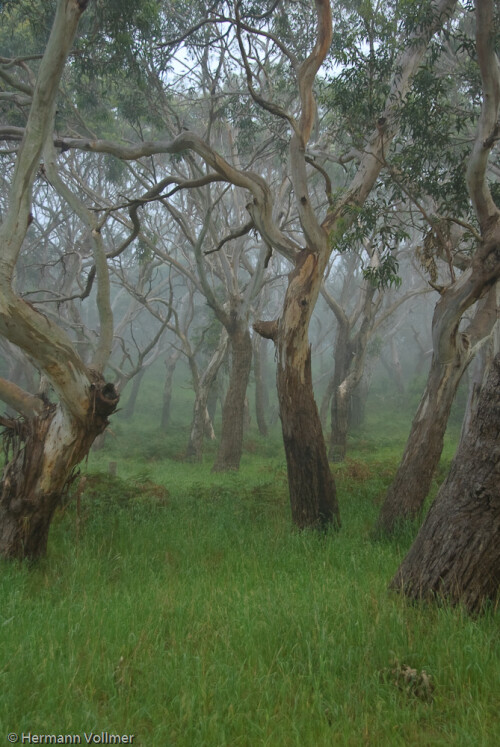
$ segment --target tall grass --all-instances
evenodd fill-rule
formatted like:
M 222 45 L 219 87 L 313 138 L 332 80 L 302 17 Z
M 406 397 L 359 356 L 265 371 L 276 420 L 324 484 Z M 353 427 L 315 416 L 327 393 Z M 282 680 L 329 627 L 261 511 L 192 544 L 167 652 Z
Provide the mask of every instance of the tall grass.
M 290 524 L 283 454 L 277 437 L 269 444 L 253 435 L 238 474 L 210 474 L 211 459 L 198 466 L 180 462 L 181 441 L 148 430 L 128 434 L 118 420 L 118 434 L 89 459 L 79 501 L 72 500 L 56 515 L 47 559 L 36 566 L 1 563 L 0 602 L 0 732 L 71 733 L 108 732 L 136 734 L 135 745 L 270 745 L 497 745 L 500 728 L 500 665 L 498 616 L 493 608 L 479 619 L 445 606 L 410 605 L 386 588 L 411 540 L 411 529 L 391 542 L 373 542 L 370 533 L 381 499 L 398 463 L 395 443 L 371 450 L 372 425 L 352 439 L 350 460 L 335 467 L 344 528 L 338 533 L 295 532 Z M 108 461 L 118 461 L 118 477 L 106 475 Z

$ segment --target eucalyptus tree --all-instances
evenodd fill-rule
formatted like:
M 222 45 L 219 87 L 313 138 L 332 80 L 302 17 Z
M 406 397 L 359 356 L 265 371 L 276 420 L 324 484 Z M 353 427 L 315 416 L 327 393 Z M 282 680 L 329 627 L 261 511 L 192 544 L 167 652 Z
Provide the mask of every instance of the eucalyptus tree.
M 377 523 L 378 530 L 392 532 L 397 524 L 418 514 L 428 493 L 433 475 L 441 454 L 445 430 L 454 396 L 462 375 L 478 350 L 488 341 L 497 320 L 498 308 L 495 286 L 500 275 L 500 265 L 490 242 L 495 229 L 495 196 L 498 190 L 497 179 L 489 170 L 488 155 L 495 144 L 494 123 L 486 133 L 484 104 L 480 115 L 477 110 L 478 94 L 481 84 L 471 59 L 477 58 L 483 78 L 483 95 L 495 105 L 495 56 L 490 56 L 491 70 L 486 78 L 481 57 L 487 53 L 463 29 L 471 26 L 474 20 L 479 25 L 487 4 L 481 5 L 473 16 L 470 11 L 435 51 L 435 66 L 426 72 L 419 84 L 417 100 L 411 103 L 405 127 L 411 128 L 412 136 L 406 157 L 404 146 L 396 164 L 389 165 L 395 186 L 405 193 L 428 226 L 420 253 L 420 261 L 427 269 L 431 286 L 439 293 L 432 324 L 433 354 L 427 382 L 396 477 L 388 492 Z M 443 121 L 434 139 L 429 140 L 429 132 L 420 132 L 421 117 L 414 118 L 424 104 L 438 110 Z M 455 94 L 451 101 L 443 81 L 452 85 Z M 439 257 L 446 271 L 438 277 Z M 471 125 L 477 118 L 479 122 L 475 137 Z M 467 319 L 467 311 L 473 307 L 473 315 Z M 450 57 L 455 65 L 450 72 Z M 495 29 L 494 13 L 491 21 Z M 490 189 L 489 178 L 494 180 Z
M 277 352 L 277 383 L 293 519 L 299 527 L 340 523 L 334 484 L 313 393 L 308 327 L 332 251 L 349 227 L 358 220 L 358 209 L 364 204 L 385 167 L 392 143 L 400 127 L 400 115 L 415 75 L 424 60 L 429 43 L 453 14 L 455 0 L 439 0 L 402 6 L 388 2 L 376 10 L 369 4 L 339 6 L 334 26 L 329 1 L 317 0 L 313 11 L 303 3 L 262 5 L 218 2 L 207 7 L 193 3 L 188 20 L 173 7 L 156 3 L 154 44 L 140 44 L 141 30 L 114 16 L 118 29 L 121 23 L 129 36 L 129 65 L 141 80 L 153 81 L 156 105 L 147 106 L 151 124 L 146 130 L 138 122 L 134 142 L 96 137 L 75 121 L 71 132 L 54 136 L 55 146 L 110 154 L 119 159 L 142 163 L 154 154 L 169 154 L 173 162 L 194 160 L 204 165 L 197 179 L 183 178 L 182 189 L 199 187 L 201 178 L 207 190 L 222 181 L 245 193 L 246 229 L 258 231 L 268 252 L 280 252 L 293 265 L 279 318 L 253 325 L 259 333 L 275 341 Z M 288 175 L 296 218 L 291 226 L 283 226 L 275 208 L 275 189 L 253 153 L 235 162 L 232 152 L 210 137 L 210 128 L 199 126 L 197 116 L 182 133 L 178 107 L 172 107 L 166 138 L 158 130 L 158 112 L 182 99 L 185 111 L 214 111 L 214 104 L 225 96 L 221 72 L 245 78 L 248 132 L 267 126 L 277 143 L 284 143 L 288 152 Z M 330 118 L 323 141 L 316 97 L 319 70 L 329 64 L 331 88 L 335 88 L 336 68 L 340 64 L 364 76 L 367 101 L 355 140 L 349 141 L 347 124 L 340 104 Z M 217 96 L 194 96 L 195 86 L 190 86 L 190 53 L 200 46 L 207 50 L 205 58 Z M 348 173 L 341 190 L 333 193 L 328 169 L 331 162 L 348 165 Z M 101 31 L 98 15 L 116 11 L 115 2 L 105 7 L 95 6 L 99 42 L 114 55 L 118 45 Z M 357 54 L 345 57 L 345 21 L 356 22 Z M 225 46 L 225 66 L 213 61 L 208 50 L 222 42 Z M 144 85 L 132 86 L 128 80 L 127 97 L 140 102 Z M 2 129 L 4 137 L 22 137 L 23 127 Z M 316 202 L 317 179 L 324 179 L 324 200 Z M 85 41 L 79 47 L 80 54 L 85 58 Z M 178 131 L 171 135 L 170 128 L 178 125 Z M 184 74 L 174 67 L 184 65 Z M 234 92 L 226 101 L 235 101 Z M 169 79 L 177 85 L 173 92 Z
M 57 5 L 52 31 L 39 66 L 36 82 L 29 94 L 31 101 L 23 138 L 17 154 L 7 206 L 0 227 L 0 333 L 28 355 L 53 386 L 57 399 L 56 404 L 22 389 L 15 383 L 5 379 L 0 379 L 0 398 L 21 415 L 19 420 L 1 417 L 10 448 L 0 483 L 0 554 L 6 557 L 37 557 L 45 553 L 51 518 L 72 470 L 86 454 L 96 436 L 104 429 L 118 402 L 118 396 L 113 386 L 105 382 L 102 373 L 110 351 L 112 321 L 109 302 L 109 280 L 101 237 L 96 226 L 92 226 L 91 237 L 97 270 L 98 290 L 98 309 L 102 334 L 90 365 L 84 363 L 67 334 L 56 324 L 23 300 L 14 284 L 15 270 L 30 222 L 32 188 L 43 152 L 46 163 L 52 160 L 53 125 L 59 81 L 81 16 L 87 4 L 81 0 L 61 0 Z
M 371 231 L 369 236 L 365 234 L 366 226 L 362 226 L 363 234 L 361 242 L 359 235 L 359 225 L 344 237 L 344 243 L 353 248 L 334 257 L 329 274 L 333 282 L 328 284 L 326 280 L 320 292 L 327 306 L 336 318 L 336 333 L 333 351 L 334 369 L 322 403 L 322 411 L 331 399 L 331 426 L 329 456 L 333 461 L 343 460 L 346 454 L 351 402 L 364 374 L 366 358 L 371 340 L 387 326 L 388 321 L 396 312 L 401 313 L 401 307 L 428 290 L 421 279 L 413 273 L 409 276 L 407 256 L 412 254 L 413 247 L 406 232 L 399 226 L 391 225 L 391 217 L 382 212 L 384 224 L 380 230 Z M 403 245 L 399 248 L 387 248 L 387 243 L 400 240 Z M 403 282 L 400 273 L 399 265 L 406 259 Z M 356 242 L 360 244 L 361 250 L 355 251 Z
M 464 433 L 449 474 L 438 494 L 415 541 L 391 583 L 391 587 L 413 598 L 444 597 L 454 603 L 460 602 L 472 611 L 497 598 L 500 582 L 500 443 L 498 437 L 498 426 L 500 415 L 500 354 L 497 354 L 491 365 L 469 425 Z M 500 105 L 500 63 L 495 50 L 499 19 L 492 0 L 476 2 L 476 50 L 483 91 L 481 110 L 467 172 L 467 183 L 479 226 L 480 236 L 470 267 L 449 291 L 452 299 L 448 313 L 456 316 L 460 301 L 465 305 L 473 291 L 490 287 L 489 294 L 495 293 L 500 263 L 500 210 L 495 202 L 487 178 L 489 156 L 497 136 Z

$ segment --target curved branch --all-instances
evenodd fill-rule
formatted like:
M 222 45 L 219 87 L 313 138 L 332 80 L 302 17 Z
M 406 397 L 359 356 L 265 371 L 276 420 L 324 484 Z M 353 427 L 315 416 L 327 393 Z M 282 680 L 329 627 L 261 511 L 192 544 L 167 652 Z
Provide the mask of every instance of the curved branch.
M 22 415 L 28 418 L 41 414 L 45 406 L 44 402 L 41 398 L 28 393 L 14 383 L 5 379 L 0 377 L 0 400 L 13 409 Z
M 493 199 L 486 178 L 489 154 L 500 131 L 498 119 L 500 102 L 500 68 L 494 45 L 495 41 L 495 30 L 493 6 L 492 0 L 476 0 L 476 45 L 483 89 L 483 102 L 474 145 L 467 169 L 467 185 L 483 234 L 491 219 L 500 217 L 500 212 Z
M 310 137 L 316 115 L 316 106 L 313 90 L 314 79 L 328 52 L 332 38 L 332 20 L 330 0 L 316 0 L 315 4 L 316 8 L 318 28 L 316 43 L 311 53 L 301 64 L 297 70 L 298 85 L 301 103 L 301 112 L 298 129 L 295 129 L 290 143 L 290 156 L 291 176 L 294 189 L 299 218 L 307 244 L 312 251 L 327 250 L 327 233 L 319 223 L 309 197 L 306 166 L 305 149 Z
M 10 190 L 8 207 L 0 229 L 0 246 L 2 250 L 0 261 L 0 333 L 30 355 L 47 375 L 68 410 L 78 419 L 87 417 L 89 380 L 87 371 L 67 335 L 58 327 L 28 304 L 17 297 L 12 288 L 14 270 L 29 223 L 32 187 L 44 145 L 49 138 L 54 119 L 55 105 L 60 78 L 81 16 L 86 6 L 85 0 L 59 0 L 49 40 L 41 62 L 27 124 L 17 158 Z
M 344 195 L 333 210 L 328 213 L 322 225 L 329 233 L 337 230 L 342 234 L 350 224 L 348 216 L 344 216 L 344 209 L 347 204 L 362 205 L 373 187 L 383 167 L 386 153 L 399 128 L 398 117 L 401 106 L 407 95 L 412 81 L 423 59 L 430 40 L 442 27 L 445 22 L 453 13 L 458 0 L 433 0 L 431 4 L 432 14 L 428 23 L 422 23 L 406 42 L 404 51 L 400 54 L 394 66 L 394 72 L 384 111 L 378 120 L 377 124 L 368 141 L 356 173 Z M 340 217 L 344 218 L 339 226 Z
M 298 128 L 296 120 L 279 106 L 273 102 L 266 99 L 257 92 L 253 84 L 253 74 L 248 59 L 241 35 L 241 30 L 244 26 L 241 22 L 238 6 L 239 5 L 235 3 L 236 35 L 246 76 L 247 86 L 250 94 L 253 99 L 260 107 L 274 115 L 288 122 L 294 132 L 298 133 Z
M 173 154 L 181 154 L 185 151 L 193 151 L 225 181 L 250 192 L 253 199 L 247 206 L 256 228 L 261 234 L 266 242 L 271 245 L 293 262 L 300 248 L 297 244 L 280 231 L 272 217 L 273 203 L 272 194 L 269 186 L 261 176 L 253 172 L 240 170 L 230 164 L 203 140 L 191 131 L 185 131 L 170 141 L 145 141 L 134 144 L 121 144 L 112 141 L 77 138 L 55 138 L 54 142 L 57 147 L 77 149 L 97 153 L 106 153 L 124 160 L 134 160 L 160 153 Z

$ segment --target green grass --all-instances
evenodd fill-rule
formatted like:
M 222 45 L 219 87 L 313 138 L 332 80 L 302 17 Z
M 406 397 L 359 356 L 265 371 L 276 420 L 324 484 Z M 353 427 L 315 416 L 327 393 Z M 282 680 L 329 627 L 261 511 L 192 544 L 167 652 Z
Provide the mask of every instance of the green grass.
M 47 559 L 35 566 L 0 563 L 0 736 L 9 732 L 68 733 L 109 732 L 136 734 L 135 744 L 184 746 L 253 745 L 312 747 L 321 745 L 496 745 L 500 731 L 500 661 L 498 617 L 492 609 L 478 619 L 446 606 L 410 605 L 386 588 L 411 541 L 411 528 L 392 541 L 373 541 L 370 534 L 383 494 L 394 473 L 403 443 L 397 421 L 387 443 L 376 449 L 377 417 L 354 436 L 347 463 L 335 466 L 343 525 L 339 533 L 295 532 L 290 525 L 284 461 L 279 439 L 248 438 L 240 473 L 211 475 L 211 452 L 202 465 L 187 465 L 179 460 L 186 431 L 179 425 L 173 435 L 161 436 L 149 422 L 134 433 L 117 418 L 116 435 L 83 467 L 88 476 L 78 507 L 72 499 L 54 519 Z M 118 478 L 107 475 L 108 461 L 117 461 Z M 414 670 L 414 681 L 404 678 L 403 673 Z

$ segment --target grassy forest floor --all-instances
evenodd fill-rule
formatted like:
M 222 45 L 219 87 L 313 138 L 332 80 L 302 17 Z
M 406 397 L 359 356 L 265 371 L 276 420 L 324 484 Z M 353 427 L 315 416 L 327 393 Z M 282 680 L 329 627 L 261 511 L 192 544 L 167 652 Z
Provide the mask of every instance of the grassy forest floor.
M 410 605 L 386 587 L 409 546 L 416 527 L 409 527 L 392 541 L 373 541 L 370 534 L 384 491 L 395 472 L 412 416 L 394 401 L 374 399 L 365 425 L 351 437 L 348 461 L 333 467 L 337 480 L 343 527 L 339 533 L 295 532 L 290 525 L 285 464 L 277 425 L 268 440 L 249 432 L 239 473 L 211 475 L 214 449 L 209 445 L 203 465 L 185 464 L 180 457 L 187 441 L 187 425 L 175 422 L 167 435 L 160 434 L 158 406 L 146 385 L 139 414 L 132 423 L 116 415 L 103 450 L 94 451 L 82 469 L 81 497 L 76 503 L 77 481 L 69 500 L 54 519 L 47 558 L 36 566 L 0 563 L 0 741 L 9 734 L 79 734 L 85 744 L 84 732 L 135 734 L 135 745 L 219 746 L 430 745 L 497 745 L 500 732 L 500 637 L 498 611 L 491 609 L 477 619 L 445 606 Z M 446 472 L 460 428 L 458 419 L 450 432 L 436 485 Z M 109 462 L 117 462 L 117 477 L 108 474 Z

